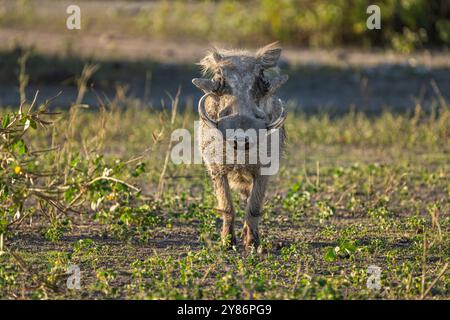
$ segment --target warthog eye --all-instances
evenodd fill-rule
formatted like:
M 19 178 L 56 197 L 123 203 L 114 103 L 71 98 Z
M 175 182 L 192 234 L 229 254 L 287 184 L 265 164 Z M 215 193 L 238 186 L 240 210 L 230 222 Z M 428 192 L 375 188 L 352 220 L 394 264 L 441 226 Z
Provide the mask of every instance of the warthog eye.
M 225 79 L 221 74 L 217 74 L 213 77 L 213 81 L 217 83 L 218 85 L 217 87 L 213 92 L 219 95 L 222 95 L 229 92 L 228 87 L 226 83 Z
M 266 80 L 262 71 L 261 72 L 255 79 L 254 85 L 253 86 L 252 91 L 255 97 L 259 98 L 264 96 L 265 95 L 266 95 L 269 90 L 270 85 L 268 81 Z

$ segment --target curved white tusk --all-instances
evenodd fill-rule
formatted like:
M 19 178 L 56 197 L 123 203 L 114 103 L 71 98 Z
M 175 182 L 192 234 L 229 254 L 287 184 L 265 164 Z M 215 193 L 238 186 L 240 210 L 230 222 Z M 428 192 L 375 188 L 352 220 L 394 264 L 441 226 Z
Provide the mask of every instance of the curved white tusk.
M 283 105 L 282 108 L 280 115 L 276 120 L 266 126 L 269 131 L 272 129 L 277 129 L 282 127 L 287 116 L 287 112 L 285 107 Z
M 217 128 L 217 121 L 214 120 L 210 118 L 207 112 L 204 104 L 204 100 L 209 96 L 215 94 L 211 92 L 208 93 L 204 94 L 200 99 L 198 103 L 198 110 L 200 118 L 210 127 L 213 128 Z
M 266 132 L 266 137 L 270 136 L 271 135 L 280 129 L 278 129 L 278 128 L 276 129 L 268 129 Z

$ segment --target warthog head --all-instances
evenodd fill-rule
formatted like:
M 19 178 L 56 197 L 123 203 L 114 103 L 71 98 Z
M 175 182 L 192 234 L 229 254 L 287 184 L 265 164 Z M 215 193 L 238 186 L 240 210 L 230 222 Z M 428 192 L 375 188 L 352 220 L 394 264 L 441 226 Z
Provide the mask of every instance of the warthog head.
M 287 81 L 288 75 L 279 76 L 275 69 L 282 50 L 277 44 L 273 43 L 257 51 L 256 56 L 243 51 L 212 50 L 200 63 L 207 78 L 196 78 L 191 81 L 206 94 L 199 100 L 199 116 L 211 128 L 217 128 L 229 143 L 233 144 L 236 149 L 238 145 L 245 145 L 246 149 L 250 148 L 255 142 L 251 136 L 245 133 L 248 129 L 255 129 L 257 133 L 259 129 L 276 129 L 282 127 L 286 116 L 286 111 L 280 99 L 274 98 L 274 94 L 279 87 Z M 231 130 L 237 133 L 231 135 L 227 134 Z M 274 103 L 281 107 L 273 108 Z

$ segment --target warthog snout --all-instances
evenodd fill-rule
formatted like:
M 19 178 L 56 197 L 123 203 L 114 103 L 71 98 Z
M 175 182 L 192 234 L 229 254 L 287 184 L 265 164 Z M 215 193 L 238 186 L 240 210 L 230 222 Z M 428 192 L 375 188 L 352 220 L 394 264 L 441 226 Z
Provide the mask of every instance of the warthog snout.
M 234 150 L 244 150 L 248 151 L 248 150 L 252 149 L 255 143 L 251 137 L 245 136 L 236 135 L 232 137 L 228 139 L 227 138 L 227 143 L 228 143 L 233 146 Z
M 242 116 L 238 114 L 228 116 L 218 119 L 217 127 L 222 134 L 226 142 L 230 145 L 235 149 L 246 150 L 250 150 L 256 145 L 257 141 L 258 129 L 266 129 L 266 124 L 264 120 L 259 119 L 249 116 Z

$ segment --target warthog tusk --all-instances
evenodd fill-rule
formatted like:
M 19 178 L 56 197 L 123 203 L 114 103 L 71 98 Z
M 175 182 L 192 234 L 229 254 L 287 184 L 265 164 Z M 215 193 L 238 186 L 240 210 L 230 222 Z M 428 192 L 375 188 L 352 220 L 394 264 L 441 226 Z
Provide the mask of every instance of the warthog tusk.
M 277 129 L 283 126 L 285 119 L 286 121 L 287 113 L 286 109 L 282 104 L 282 109 L 279 117 L 274 121 L 267 125 L 267 129 L 270 131 L 272 129 Z
M 204 94 L 200 99 L 198 103 L 198 110 L 200 118 L 210 127 L 213 128 L 217 128 L 218 122 L 212 119 L 211 119 L 206 111 L 205 104 L 204 106 L 204 101 L 208 96 L 213 95 L 215 94 L 211 92 L 208 93 Z

